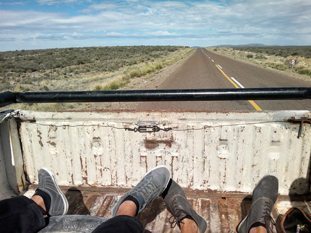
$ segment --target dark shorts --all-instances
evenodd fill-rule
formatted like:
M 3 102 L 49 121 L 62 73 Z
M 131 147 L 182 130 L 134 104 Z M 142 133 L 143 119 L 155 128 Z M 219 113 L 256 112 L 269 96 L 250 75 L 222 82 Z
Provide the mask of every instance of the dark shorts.
M 22 196 L 12 198 L 0 201 L 0 232 L 11 233 L 35 233 L 47 226 L 48 218 L 44 218 L 42 211 L 39 207 L 35 202 L 28 198 L 23 196 Z M 143 226 L 137 218 L 128 216 L 116 216 L 100 224 L 92 233 L 116 233 L 114 232 L 123 233 L 142 233 L 144 230 Z M 66 232 L 65 228 L 62 232 Z M 49 227 L 45 228 L 48 229 Z
M 24 196 L 16 197 L 0 201 L 0 232 L 11 233 L 31 233 L 36 232 L 45 227 L 46 223 L 44 218 L 42 212 L 36 203 L 30 199 Z

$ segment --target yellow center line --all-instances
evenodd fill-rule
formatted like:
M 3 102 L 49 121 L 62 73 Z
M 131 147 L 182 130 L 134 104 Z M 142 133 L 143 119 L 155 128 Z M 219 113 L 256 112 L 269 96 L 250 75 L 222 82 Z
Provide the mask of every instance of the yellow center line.
M 216 67 L 223 75 L 234 87 L 238 89 L 241 88 L 225 73 L 217 64 Z M 256 111 L 262 111 L 262 108 L 253 100 L 248 100 L 249 103 L 253 106 Z
M 254 107 L 256 111 L 263 111 L 263 109 L 253 100 L 248 100 L 249 103 Z

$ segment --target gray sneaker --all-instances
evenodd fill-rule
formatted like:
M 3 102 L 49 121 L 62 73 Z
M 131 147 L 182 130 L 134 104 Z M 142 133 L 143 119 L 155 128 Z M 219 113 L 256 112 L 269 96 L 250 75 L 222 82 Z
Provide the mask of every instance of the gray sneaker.
M 251 207 L 247 216 L 238 224 L 237 229 L 237 233 L 248 233 L 251 228 L 255 226 L 265 226 L 268 232 L 272 232 L 272 223 L 273 221 L 271 215 L 272 209 L 277 198 L 278 192 L 278 178 L 269 175 L 262 178 L 256 186 L 253 192 L 252 203 Z
M 69 205 L 67 200 L 65 196 L 62 192 L 57 184 L 54 176 L 52 172 L 45 168 L 41 168 L 38 173 L 39 180 L 38 189 L 39 189 L 45 192 L 50 196 L 51 200 L 49 212 L 50 217 L 51 216 L 64 215 L 67 213 Z
M 171 183 L 165 191 L 166 193 L 163 194 L 165 203 L 169 211 L 173 216 L 176 220 L 176 222 L 180 228 L 180 222 L 185 218 L 190 216 L 196 223 L 199 229 L 199 232 L 202 233 L 206 231 L 207 225 L 206 221 L 199 215 L 195 212 L 190 204 L 187 199 L 185 194 L 183 190 L 175 181 L 171 179 Z
M 144 209 L 146 205 L 152 201 L 162 193 L 166 188 L 171 176 L 169 170 L 164 166 L 158 166 L 146 173 L 142 180 L 133 188 L 121 197 L 113 208 L 112 212 L 113 216 L 115 216 L 121 204 L 128 196 L 132 196 L 138 201 L 139 207 L 137 212 L 140 213 Z

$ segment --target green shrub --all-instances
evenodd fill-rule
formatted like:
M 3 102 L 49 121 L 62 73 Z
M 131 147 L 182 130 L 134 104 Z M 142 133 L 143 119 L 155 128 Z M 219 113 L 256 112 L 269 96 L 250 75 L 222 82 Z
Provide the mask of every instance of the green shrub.
M 304 75 L 307 75 L 311 77 L 311 70 L 299 67 L 300 68 L 297 68 L 295 69 L 297 73 Z
M 277 63 L 268 63 L 267 65 L 272 68 L 284 71 L 285 70 L 287 69 L 287 66 L 283 64 Z
M 95 91 L 99 91 L 103 89 L 104 88 L 100 85 L 96 85 L 94 89 Z
M 130 79 L 131 78 L 138 77 L 142 76 L 142 74 L 140 69 L 135 69 L 137 70 L 133 70 L 129 72 Z
M 308 58 L 311 58 L 311 46 L 272 46 L 254 47 L 250 47 L 246 46 L 248 47 L 244 47 L 232 48 L 238 50 L 252 52 L 257 53 L 261 53 L 271 55 L 275 55 L 284 57 L 293 56 L 300 56 Z
M 120 80 L 122 81 L 114 81 L 108 85 L 103 88 L 105 90 L 116 90 L 123 86 L 124 85 L 125 85 L 124 81 Z
M 267 57 L 261 54 L 257 54 L 255 57 L 255 59 L 258 59 L 263 60 L 267 59 Z

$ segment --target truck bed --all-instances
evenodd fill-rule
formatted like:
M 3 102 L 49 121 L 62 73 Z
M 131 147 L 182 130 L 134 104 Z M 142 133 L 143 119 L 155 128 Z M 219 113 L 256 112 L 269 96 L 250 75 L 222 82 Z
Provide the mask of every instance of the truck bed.
M 53 113 L 17 110 L 0 114 L 0 200 L 14 193 L 22 193 L 30 186 L 30 190 L 25 194 L 30 196 L 38 182 L 37 171 L 44 166 L 54 172 L 57 181 L 67 195 L 70 203 L 69 214 L 88 214 L 95 216 L 111 217 L 111 209 L 113 205 L 122 194 L 138 183 L 146 172 L 158 165 L 167 165 L 174 180 L 183 187 L 195 210 L 208 221 L 208 232 L 234 232 L 237 224 L 247 212 L 251 201 L 247 197 L 261 178 L 267 174 L 276 176 L 279 181 L 279 189 L 280 197 L 275 210 L 275 216 L 284 212 L 293 205 L 310 206 L 311 138 L 310 111 L 289 111 L 241 113 L 171 112 L 62 112 Z M 149 215 L 142 217 L 143 221 L 150 220 L 145 229 L 155 232 L 175 232 L 178 228 L 171 229 L 169 221 L 170 215 L 161 204 L 156 203 L 154 208 L 150 208 L 145 212 Z M 150 214 L 160 211 L 155 219 Z M 300 196 L 295 201 L 292 196 Z
M 194 209 L 207 221 L 207 232 L 235 232 L 236 227 L 240 220 L 245 217 L 251 205 L 251 195 L 246 193 L 224 192 L 193 190 L 185 188 L 185 192 Z M 112 217 L 111 210 L 114 205 L 123 194 L 130 189 L 124 188 L 119 188 L 107 187 L 103 188 L 95 187 L 62 187 L 62 190 L 65 194 L 69 203 L 68 215 L 88 215 L 108 218 Z M 170 223 L 171 214 L 167 211 L 162 198 L 158 198 L 146 207 L 144 211 L 140 214 L 139 218 L 144 225 L 147 232 L 164 233 L 180 232 L 179 227 Z M 290 205 L 307 208 L 307 202 L 311 202 L 311 195 L 296 196 L 290 201 L 289 197 L 284 195 L 280 195 L 273 211 L 273 216 L 276 221 L 278 214 L 283 214 Z M 32 185 L 29 190 L 25 195 L 30 197 L 34 192 L 36 185 Z
M 208 225 L 207 232 L 233 232 L 235 228 L 242 216 L 245 216 L 251 200 L 247 198 L 247 194 L 237 193 L 221 193 L 212 191 L 208 192 L 202 191 L 194 191 L 189 189 L 185 189 L 186 194 L 194 209 L 202 216 L 206 219 Z M 69 209 L 68 214 L 89 215 L 110 218 L 111 216 L 111 209 L 121 195 L 130 189 L 118 188 L 102 188 L 94 187 L 89 188 L 63 187 L 62 188 L 69 202 Z M 139 218 L 146 227 L 146 230 L 153 232 L 161 232 L 165 233 L 172 232 L 180 232 L 177 225 L 172 228 L 170 221 L 171 214 L 166 209 L 162 198 L 158 198 L 148 205 L 144 211 L 140 214 Z M 32 196 L 31 195 L 36 187 L 34 185 L 26 195 Z

